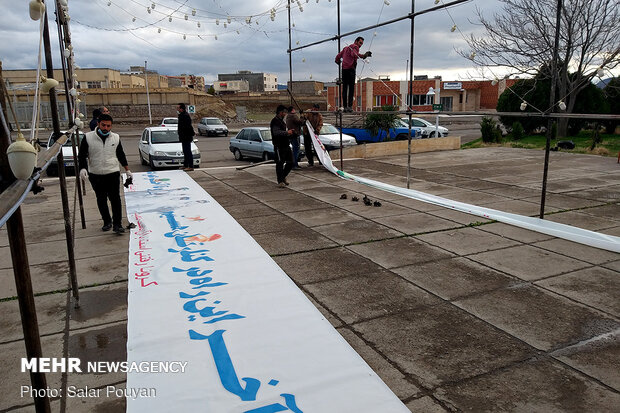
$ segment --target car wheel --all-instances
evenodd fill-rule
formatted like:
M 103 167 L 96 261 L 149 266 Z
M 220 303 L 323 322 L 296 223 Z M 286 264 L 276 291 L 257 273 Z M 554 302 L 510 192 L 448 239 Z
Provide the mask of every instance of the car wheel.
M 156 168 L 152 159 L 150 155 L 149 156 L 149 161 L 148 163 L 151 169 L 151 170 L 155 170 Z
M 139 157 L 142 165 L 148 165 L 148 162 L 146 162 L 142 155 L 142 153 L 143 152 L 139 151 Z
M 236 160 L 242 160 L 243 158 L 243 157 L 239 149 L 237 148 L 235 148 L 234 152 L 234 156 Z
M 199 128 L 198 127 L 198 132 L 199 136 L 202 136 L 203 134 L 201 129 Z
M 429 134 L 429 138 L 433 138 L 435 137 L 435 133 L 434 131 Z
M 224 132 L 224 136 L 227 137 L 228 136 L 228 132 Z
M 395 138 L 395 140 L 399 141 L 400 140 L 408 140 L 408 134 L 400 133 Z M 412 132 L 412 137 L 413 139 L 414 135 Z
M 263 151 L 262 157 L 262 161 L 268 161 L 270 158 L 269 153 L 265 151 L 264 153 Z

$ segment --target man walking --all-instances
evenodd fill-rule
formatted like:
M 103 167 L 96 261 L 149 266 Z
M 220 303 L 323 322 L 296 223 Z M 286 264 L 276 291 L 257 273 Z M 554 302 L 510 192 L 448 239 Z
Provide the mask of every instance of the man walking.
M 299 116 L 296 112 L 294 106 L 288 106 L 288 114 L 285 119 L 286 127 L 288 129 L 292 129 L 294 132 L 290 139 L 292 147 L 293 161 L 293 169 L 299 169 L 298 160 L 299 149 L 300 147 L 299 138 L 301 134 L 301 128 L 303 124 Z
M 184 171 L 193 171 L 193 157 L 191 147 L 195 133 L 191 123 L 191 117 L 186 111 L 186 107 L 184 103 L 180 103 L 177 105 L 178 121 L 178 132 L 179 140 L 182 144 L 182 148 L 184 156 Z
M 284 188 L 289 184 L 286 178 L 293 166 L 293 158 L 290 146 L 290 137 L 294 133 L 293 129 L 287 129 L 284 119 L 287 113 L 286 107 L 282 105 L 279 105 L 276 110 L 276 116 L 271 120 L 270 127 L 275 155 L 277 181 L 280 188 Z
M 96 196 L 98 208 L 103 221 L 102 231 L 108 231 L 113 228 L 114 233 L 121 234 L 125 231 L 122 225 L 122 209 L 120 195 L 120 181 L 119 162 L 124 167 L 128 179 L 132 177 L 122 145 L 118 134 L 111 132 L 113 118 L 108 114 L 101 114 L 98 119 L 98 125 L 96 130 L 86 133 L 80 145 L 78 160 L 80 171 L 80 178 L 84 181 L 89 178 Z M 112 216 L 111 218 L 107 203 L 109 199 L 112 209 Z
M 342 51 L 335 57 L 335 63 L 338 64 L 342 63 L 342 106 L 345 106 L 344 112 L 352 112 L 355 82 L 357 59 L 360 58 L 364 59 L 372 55 L 370 50 L 363 54 L 359 54 L 359 48 L 364 44 L 364 37 L 357 37 L 354 43 L 344 47 Z
M 311 110 L 304 112 L 305 119 L 309 121 L 317 137 L 323 125 L 323 119 L 322 115 L 318 112 L 319 108 L 319 104 L 314 103 Z M 308 166 L 310 167 L 314 166 L 313 147 L 311 136 L 307 126 L 304 126 L 303 130 L 305 151 L 308 162 Z

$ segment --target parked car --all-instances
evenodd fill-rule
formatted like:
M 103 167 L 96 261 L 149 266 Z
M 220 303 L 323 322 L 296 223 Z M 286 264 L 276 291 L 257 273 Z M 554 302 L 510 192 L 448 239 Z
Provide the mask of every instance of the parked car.
M 354 137 L 357 143 L 366 143 L 399 140 L 407 140 L 409 133 L 409 127 L 398 121 L 396 126 L 387 130 L 380 130 L 376 135 L 372 135 L 369 130 L 355 125 L 346 126 L 342 128 L 342 132 Z M 412 128 L 412 138 L 417 139 L 421 137 L 421 132 L 419 128 Z
M 341 148 L 340 147 L 340 131 L 336 127 L 328 123 L 324 123 L 319 133 L 318 137 L 321 142 L 327 151 Z M 358 145 L 354 137 L 343 133 L 342 136 L 342 146 L 345 147 Z
M 254 158 L 259 158 L 264 161 L 274 159 L 274 150 L 271 132 L 268 127 L 248 127 L 240 130 L 238 134 L 230 139 L 229 148 L 236 160 L 241 160 L 245 157 Z M 298 154 L 298 160 L 306 155 L 302 144 Z
M 223 134 L 224 136 L 228 136 L 228 128 L 219 118 L 215 117 L 205 117 L 200 120 L 197 126 L 199 136 L 200 135 L 208 135 L 206 136 Z
M 421 131 L 422 138 L 431 138 L 435 137 L 436 129 L 434 124 L 430 122 L 420 118 L 412 118 L 411 126 L 420 129 Z M 444 137 L 448 136 L 449 131 L 446 127 L 439 126 L 437 129 L 438 137 Z M 399 119 L 403 122 L 405 127 L 408 127 L 409 123 L 409 117 L 403 117 Z
M 153 170 L 162 167 L 174 167 L 183 166 L 184 159 L 182 145 L 179 141 L 178 135 L 176 127 L 148 127 L 143 131 L 138 146 L 140 159 L 143 165 L 149 165 Z M 201 156 L 198 148 L 195 144 L 196 140 L 191 143 L 191 147 L 193 158 L 193 166 L 196 168 L 200 166 L 200 160 Z
M 178 118 L 176 117 L 166 117 L 160 122 L 160 126 L 163 127 L 177 127 L 178 125 Z
M 72 138 L 69 138 L 61 148 L 63 157 L 63 161 L 65 166 L 65 170 L 67 174 L 75 174 L 75 167 L 76 161 L 73 156 L 72 143 Z M 51 161 L 46 171 L 48 176 L 58 176 L 58 166 L 57 155 Z M 52 132 L 49 138 L 47 143 L 47 147 L 50 148 L 55 142 L 54 133 Z M 80 145 L 80 144 L 85 135 L 81 130 L 79 133 L 79 140 L 76 144 L 78 150 Z M 74 137 L 76 135 L 71 135 Z

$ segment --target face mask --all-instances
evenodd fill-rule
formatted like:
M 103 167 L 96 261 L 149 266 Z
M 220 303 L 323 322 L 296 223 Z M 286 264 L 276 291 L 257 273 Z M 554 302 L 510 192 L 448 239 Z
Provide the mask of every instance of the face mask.
M 177 114 L 180 114 L 181 113 L 178 109 L 177 112 Z
M 102 136 L 107 137 L 110 133 L 110 131 L 106 132 L 104 132 L 99 128 L 98 127 L 97 132 L 98 134 Z

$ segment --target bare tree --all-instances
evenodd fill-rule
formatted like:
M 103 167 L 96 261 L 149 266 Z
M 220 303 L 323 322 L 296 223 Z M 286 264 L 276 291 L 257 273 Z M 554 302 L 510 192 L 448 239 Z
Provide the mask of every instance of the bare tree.
M 502 12 L 494 14 L 490 19 L 485 18 L 481 9 L 477 8 L 477 17 L 486 34 L 479 37 L 472 34 L 468 40 L 470 51 L 460 51 L 461 55 L 470 59 L 479 66 L 509 68 L 513 74 L 551 78 L 549 68 L 553 59 L 555 32 L 556 1 L 499 0 L 504 4 Z M 620 64 L 620 9 L 618 0 L 564 0 L 561 18 L 559 50 L 559 61 L 557 67 L 557 92 L 559 97 L 566 105 L 566 111 L 572 113 L 576 95 L 602 71 L 613 69 Z M 568 118 L 558 124 L 558 135 L 565 136 Z M 546 111 L 555 110 L 553 106 Z

